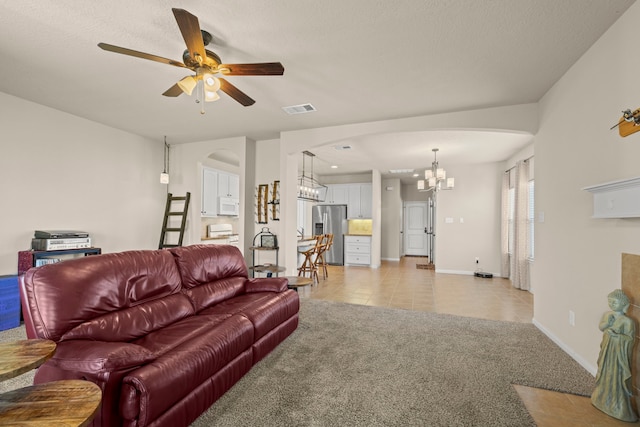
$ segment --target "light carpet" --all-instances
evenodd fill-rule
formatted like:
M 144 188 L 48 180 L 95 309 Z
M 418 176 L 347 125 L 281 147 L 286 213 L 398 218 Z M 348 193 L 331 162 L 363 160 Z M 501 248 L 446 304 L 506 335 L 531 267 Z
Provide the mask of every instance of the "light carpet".
M 293 334 L 257 365 L 192 425 L 197 427 L 212 426 L 474 426 L 536 426 L 513 388 L 512 383 L 588 396 L 593 389 L 594 379 L 589 373 L 531 324 L 485 320 L 447 315 L 301 299 L 300 326 Z M 26 374 L 0 386 L 18 387 L 30 384 L 33 374 Z M 0 340 L 25 338 L 15 333 L 24 328 L 0 332 Z

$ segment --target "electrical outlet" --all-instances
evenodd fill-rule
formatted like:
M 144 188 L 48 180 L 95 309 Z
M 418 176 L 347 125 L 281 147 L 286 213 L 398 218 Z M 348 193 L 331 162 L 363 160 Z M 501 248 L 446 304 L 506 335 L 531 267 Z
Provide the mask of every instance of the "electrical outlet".
M 479 264 L 479 257 L 475 257 L 475 263 L 478 264 Z
M 570 310 L 569 313 L 569 323 L 571 326 L 575 326 L 575 315 L 574 311 Z

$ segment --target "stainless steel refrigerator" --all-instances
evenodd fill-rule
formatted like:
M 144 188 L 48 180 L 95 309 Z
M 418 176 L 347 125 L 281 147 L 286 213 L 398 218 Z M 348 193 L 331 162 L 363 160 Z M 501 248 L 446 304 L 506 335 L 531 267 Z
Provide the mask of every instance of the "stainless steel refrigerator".
M 332 233 L 334 235 L 333 244 L 329 251 L 325 255 L 325 259 L 328 264 L 335 265 L 344 265 L 344 241 L 343 237 L 347 232 L 348 228 L 347 219 L 347 205 L 315 205 L 312 209 L 312 213 L 313 231 L 315 235 Z

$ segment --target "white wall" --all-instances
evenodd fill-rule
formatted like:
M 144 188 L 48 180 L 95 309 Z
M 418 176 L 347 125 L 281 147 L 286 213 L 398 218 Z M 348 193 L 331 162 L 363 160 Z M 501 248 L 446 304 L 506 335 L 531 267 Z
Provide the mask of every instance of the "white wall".
M 0 194 L 2 198 L 0 219 L 0 274 L 17 274 L 17 251 L 29 249 L 35 229 L 69 229 L 89 232 L 95 246 L 102 248 L 103 252 L 113 252 L 132 249 L 154 249 L 158 246 L 166 197 L 166 185 L 159 184 L 159 175 L 163 168 L 163 144 L 161 135 L 156 142 L 5 94 L 0 92 L 0 119 L 2 134 L 0 157 Z
M 381 248 L 381 260 L 399 260 L 401 256 L 401 242 L 402 236 L 401 232 L 403 228 L 402 219 L 403 207 L 401 194 L 402 186 L 399 178 L 382 179 L 381 204 L 381 221 L 382 225 Z
M 640 98 L 637 84 L 640 67 L 640 55 L 629 49 L 629 41 L 634 39 L 640 26 L 640 3 L 635 3 L 540 101 L 540 129 L 535 139 L 536 210 L 538 219 L 544 212 L 544 222 L 537 222 L 535 228 L 535 260 L 532 270 L 532 282 L 535 289 L 534 304 L 534 321 L 594 373 L 602 335 L 598 328 L 599 319 L 607 308 L 607 294 L 621 285 L 621 252 L 640 254 L 640 219 L 592 219 L 592 195 L 581 189 L 586 186 L 640 175 L 640 132 L 622 139 L 616 130 L 609 130 L 620 118 L 622 110 L 629 108 L 633 110 L 640 106 Z M 569 326 L 569 310 L 575 311 L 575 326 Z
M 257 194 L 257 186 L 260 184 L 269 184 L 269 201 L 271 198 L 271 193 L 274 180 L 279 180 L 279 152 L 280 142 L 278 138 L 273 140 L 263 140 L 256 143 L 256 183 L 253 188 L 254 194 Z M 265 224 L 257 224 L 257 199 L 254 198 L 254 203 L 251 210 L 248 209 L 246 214 L 251 216 L 254 224 L 252 231 L 252 238 L 262 231 L 264 227 L 268 227 L 268 231 L 276 235 L 280 241 L 280 220 L 274 221 L 271 214 L 271 205 L 268 205 L 268 222 Z M 267 262 L 271 263 L 275 263 L 275 252 L 271 251 L 256 251 L 256 258 L 254 262 L 262 264 Z M 260 242 L 256 241 L 257 245 Z M 280 264 L 280 259 L 277 260 Z
M 446 165 L 447 175 L 455 178 L 455 188 L 451 190 L 441 191 L 436 194 L 436 226 L 435 263 L 437 272 L 464 274 L 473 274 L 476 267 L 500 277 L 501 207 L 501 181 L 504 170 L 502 162 L 467 165 Z M 475 262 L 476 257 L 481 261 L 477 266 Z M 454 222 L 446 222 L 448 217 Z

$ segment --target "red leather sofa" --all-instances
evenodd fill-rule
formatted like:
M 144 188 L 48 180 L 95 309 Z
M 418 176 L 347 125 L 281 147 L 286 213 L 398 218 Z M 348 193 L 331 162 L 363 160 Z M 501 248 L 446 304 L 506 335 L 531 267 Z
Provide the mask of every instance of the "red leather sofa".
M 195 245 L 161 250 L 131 251 L 85 257 L 31 269 L 21 278 L 22 303 L 28 337 L 49 339 L 58 343 L 55 355 L 37 370 L 34 383 L 40 383 L 62 379 L 87 379 L 101 387 L 103 394 L 102 405 L 93 422 L 95 426 L 187 426 L 192 422 L 258 362 L 296 329 L 298 324 L 299 299 L 296 291 L 288 290 L 286 278 L 249 278 L 243 256 L 235 246 Z

